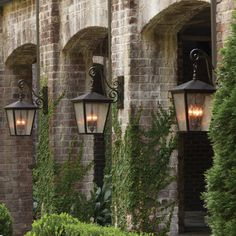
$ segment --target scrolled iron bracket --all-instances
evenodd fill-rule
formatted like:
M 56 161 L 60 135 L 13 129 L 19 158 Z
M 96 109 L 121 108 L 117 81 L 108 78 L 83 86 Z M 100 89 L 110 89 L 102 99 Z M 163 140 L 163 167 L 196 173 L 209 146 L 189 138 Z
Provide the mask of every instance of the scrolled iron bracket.
M 193 80 L 195 80 L 197 79 L 197 75 L 198 65 L 200 59 L 204 59 L 205 62 L 207 67 L 208 81 L 209 79 L 210 84 L 214 85 L 214 83 L 212 79 L 211 72 L 211 71 L 215 74 L 216 74 L 215 70 L 213 66 L 210 61 L 208 54 L 204 51 L 200 49 L 196 48 L 190 52 L 190 58 L 192 62 L 193 60 Z
M 23 90 L 25 86 L 25 84 L 31 93 L 33 98 L 34 96 L 35 98 L 34 100 L 32 97 L 32 102 L 40 108 L 42 108 L 44 114 L 48 114 L 48 87 L 46 86 L 43 87 L 41 91 L 41 95 L 37 95 L 36 92 L 35 92 L 27 81 L 23 79 L 22 79 L 18 81 L 18 86 L 20 90 L 19 97 L 20 100 L 22 100 L 25 96 L 23 92 Z
M 100 93 L 104 95 L 106 95 L 113 100 L 113 103 L 117 103 L 117 108 L 119 109 L 123 109 L 124 107 L 124 76 L 118 76 L 116 80 L 112 82 L 112 84 L 109 83 L 104 75 L 102 70 L 100 66 L 96 65 L 93 65 L 89 70 L 89 74 L 92 79 L 91 91 Z

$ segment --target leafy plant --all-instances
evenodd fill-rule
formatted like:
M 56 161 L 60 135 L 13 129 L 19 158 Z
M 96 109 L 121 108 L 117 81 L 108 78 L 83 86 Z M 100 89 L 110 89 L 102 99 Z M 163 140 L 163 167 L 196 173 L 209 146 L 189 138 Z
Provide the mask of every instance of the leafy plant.
M 36 166 L 33 171 L 33 193 L 36 207 L 35 211 L 35 218 L 38 218 L 44 214 L 51 213 L 55 212 L 54 197 L 55 197 L 54 174 L 54 161 L 52 153 L 50 148 L 49 131 L 49 123 L 55 109 L 60 101 L 64 96 L 64 92 L 57 100 L 49 104 L 49 110 L 48 114 L 44 114 L 40 110 L 39 121 L 39 128 L 38 130 L 39 134 L 39 138 L 36 153 Z
M 206 173 L 207 191 L 204 195 L 205 202 L 209 213 L 208 220 L 214 236 L 220 236 L 225 235 L 230 236 L 234 236 L 236 232 L 236 150 L 235 146 L 236 138 L 236 61 L 236 26 L 235 22 L 236 16 L 236 12 L 234 12 L 234 20 L 232 24 L 232 33 L 222 52 L 222 62 L 218 71 L 218 79 L 219 85 L 215 96 L 213 108 L 213 118 L 210 129 L 210 138 L 212 142 L 214 151 L 213 164 L 212 168 Z
M 173 181 L 174 177 L 170 175 L 171 169 L 169 165 L 171 155 L 176 146 L 175 137 L 171 127 L 174 123 L 174 115 L 172 110 L 166 111 L 160 107 L 156 114 L 153 114 L 151 127 L 147 130 L 142 129 L 139 125 L 140 118 L 142 114 L 141 110 L 134 116 L 130 117 L 130 122 L 127 127 L 123 138 L 121 129 L 117 120 L 116 113 L 114 113 L 115 119 L 114 127 L 115 133 L 113 152 L 113 206 L 114 221 L 119 227 L 124 228 L 131 226 L 135 231 L 152 232 L 158 232 L 158 235 L 167 235 L 169 229 L 173 208 L 173 202 L 167 200 L 160 202 L 158 198 L 159 193 Z
M 13 232 L 12 225 L 12 219 L 8 210 L 6 206 L 4 205 L 6 204 L 0 203 L 0 234 L 6 236 L 11 236 Z
M 83 143 L 81 144 L 77 158 L 72 158 L 72 148 L 74 144 L 73 141 L 69 149 L 68 155 L 68 159 L 61 166 L 57 167 L 57 171 L 55 175 L 55 203 L 56 209 L 58 213 L 64 212 L 68 213 L 76 217 L 80 220 L 87 222 L 89 221 L 93 214 L 93 210 L 92 208 L 91 201 L 87 199 L 85 195 L 79 191 L 78 187 L 75 186 L 81 181 L 91 168 L 93 164 L 92 162 L 86 166 L 83 166 L 81 161 L 83 152 Z
M 40 219 L 34 222 L 32 226 L 32 230 L 24 236 L 80 236 L 78 235 L 85 236 L 97 236 L 101 235 L 106 236 L 137 236 L 139 235 L 148 236 L 148 234 L 140 234 L 124 232 L 116 228 L 112 227 L 101 227 L 97 225 L 93 224 L 86 224 L 80 222 L 75 218 L 67 214 L 63 213 L 59 215 L 55 214 L 45 215 Z
M 111 182 L 111 176 L 105 176 L 103 186 L 98 188 L 97 189 L 94 196 L 94 222 L 98 224 L 103 226 L 110 225 L 111 223 L 111 197 L 112 193 Z

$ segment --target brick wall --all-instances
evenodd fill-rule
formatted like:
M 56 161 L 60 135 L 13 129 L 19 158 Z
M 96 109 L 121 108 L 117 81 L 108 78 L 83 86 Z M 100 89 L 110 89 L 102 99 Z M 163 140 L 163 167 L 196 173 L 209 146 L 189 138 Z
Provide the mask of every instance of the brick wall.
M 217 33 L 217 49 L 219 52 L 220 48 L 222 48 L 224 44 L 227 40 L 227 38 L 230 33 L 230 24 L 232 20 L 232 13 L 235 6 L 235 4 L 233 0 L 217 0 L 217 15 L 216 19 L 217 27 L 216 29 Z
M 112 57 L 113 77 L 124 76 L 125 80 L 125 104 L 124 109 L 119 111 L 119 118 L 124 132 L 131 108 L 143 107 L 143 115 L 140 123 L 146 128 L 150 123 L 151 111 L 155 111 L 159 103 L 167 107 L 169 106 L 168 92 L 177 82 L 177 33 L 195 14 L 205 8 L 210 1 L 187 1 L 125 0 L 112 0 Z M 78 137 L 73 108 L 70 99 L 77 96 L 88 88 L 89 80 L 86 71 L 92 63 L 92 57 L 96 55 L 107 56 L 107 0 L 62 0 L 41 0 L 40 5 L 41 44 L 40 48 L 41 56 L 41 74 L 43 78 L 48 80 L 50 98 L 55 99 L 66 89 L 66 94 L 61 101 L 51 121 L 50 136 L 51 146 L 56 158 L 59 162 L 67 159 L 68 146 L 75 135 L 76 143 L 73 154 L 83 139 L 85 144 L 83 162 L 88 163 L 94 159 L 94 153 L 98 153 L 96 161 L 100 163 L 95 170 L 95 175 L 100 183 L 97 171 L 103 170 L 103 164 L 100 160 L 100 147 L 93 144 L 102 142 L 100 138 L 94 140 L 92 136 Z M 4 45 L 0 50 L 0 101 L 1 107 L 12 101 L 12 94 L 16 93 L 16 75 L 24 77 L 27 70 L 17 67 L 20 63 L 28 66 L 32 64 L 36 54 L 28 53 L 35 50 L 35 2 L 30 0 L 15 0 L 4 6 L 0 18 L 0 45 Z M 28 168 L 32 161 L 33 152 L 32 147 L 32 138 L 25 138 L 20 140 L 14 137 L 9 137 L 6 125 L 6 116 L 1 108 L 0 113 L 0 154 L 2 159 L 0 167 L 0 200 L 6 202 L 14 217 L 15 234 L 21 235 L 29 226 L 31 221 L 32 195 L 32 185 L 31 172 Z M 217 37 L 218 49 L 223 45 L 229 33 L 229 27 L 233 6 L 233 0 L 217 0 Z M 92 170 L 83 182 L 83 189 L 87 194 L 93 185 L 94 174 Z M 164 191 L 162 197 L 177 198 L 177 186 L 174 182 L 168 189 Z M 176 235 L 178 228 L 177 209 L 176 207 L 172 224 L 172 234 Z M 177 168 L 177 154 L 175 153 L 171 161 L 171 165 Z M 30 79 L 33 79 L 28 69 L 26 76 Z M 27 47 L 20 48 L 24 45 L 29 45 Z M 19 62 L 24 58 L 24 63 Z
M 14 231 L 14 235 L 21 235 L 29 229 L 32 222 L 32 208 L 33 204 L 32 195 L 32 170 L 29 168 L 32 163 L 33 149 L 33 137 L 23 137 L 19 139 L 18 137 L 11 137 L 9 134 L 8 126 L 5 114 L 3 110 L 1 110 L 1 136 L 0 138 L 1 142 L 0 147 L 1 153 L 1 160 L 0 171 L 1 175 L 0 180 L 0 187 L 1 191 L 0 197 L 0 201 L 5 203 L 9 208 L 13 218 Z M 4 68 L 4 72 L 1 76 L 1 88 L 4 88 L 1 94 L 1 104 L 5 105 L 13 102 L 13 94 L 17 92 L 17 80 L 20 78 L 31 79 L 31 71 L 29 65 L 25 66 L 21 65 L 11 70 Z

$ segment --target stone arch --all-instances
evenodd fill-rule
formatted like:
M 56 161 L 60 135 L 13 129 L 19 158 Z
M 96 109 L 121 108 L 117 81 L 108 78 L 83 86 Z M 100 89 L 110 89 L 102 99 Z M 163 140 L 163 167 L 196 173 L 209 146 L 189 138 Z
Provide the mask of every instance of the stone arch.
M 80 52 L 82 53 L 86 51 L 91 51 L 95 52 L 96 51 L 98 46 L 104 47 L 104 41 L 107 37 L 108 32 L 106 27 L 92 26 L 91 26 L 81 30 L 71 37 L 64 47 L 63 50 L 65 53 L 66 51 L 73 52 L 71 51 L 77 52 L 75 51 Z
M 36 129 L 34 129 L 32 136 L 20 137 L 13 137 L 9 134 L 7 118 L 5 114 L 1 112 L 0 118 L 3 122 L 0 148 L 2 150 L 1 157 L 6 165 L 6 173 L 8 174 L 3 177 L 7 179 L 6 185 L 3 180 L 1 188 L 6 188 L 5 197 L 7 199 L 6 203 L 15 203 L 13 204 L 8 204 L 12 207 L 10 208 L 14 222 L 14 228 L 18 230 L 13 233 L 16 235 L 22 235 L 22 233 L 28 231 L 32 222 L 33 216 L 33 199 L 32 195 L 33 190 L 32 183 L 32 167 L 34 163 L 35 151 L 35 141 L 36 143 L 35 135 Z M 36 61 L 36 45 L 32 44 L 24 44 L 14 50 L 7 58 L 5 62 L 4 73 L 0 86 L 3 92 L 2 105 L 7 105 L 17 100 L 19 91 L 18 86 L 18 80 L 23 79 L 27 81 L 31 85 L 37 83 L 34 79 L 34 67 L 33 65 Z M 26 87 L 24 87 L 24 94 L 26 95 L 25 99 L 31 101 L 32 96 L 30 90 Z M 27 216 L 23 225 L 19 215 L 23 214 Z M 21 199 L 17 203 L 16 199 Z M 10 188 L 10 192 L 6 190 Z
M 29 44 L 25 44 L 13 50 L 11 54 L 6 58 L 5 63 L 8 67 L 11 67 L 15 65 L 27 65 L 34 64 L 36 61 L 36 46 L 35 44 L 27 43 Z
M 99 59 L 106 64 L 107 50 L 108 52 L 107 43 L 107 27 L 92 26 L 83 29 L 79 31 L 71 37 L 62 50 L 63 54 L 62 73 L 62 77 L 66 79 L 62 82 L 68 91 L 64 102 L 67 109 L 71 109 L 70 112 L 74 117 L 74 111 L 70 101 L 67 100 L 77 96 L 89 90 L 91 82 L 88 72 L 89 68 L 92 64 L 97 59 Z M 83 184 L 81 186 L 82 190 L 89 194 L 94 181 L 97 185 L 101 186 L 103 178 L 101 178 L 105 163 L 104 142 L 103 135 L 88 136 L 79 136 L 79 140 L 83 140 L 84 144 L 84 155 L 82 162 L 94 161 L 94 167 L 85 179 Z M 70 125 L 71 119 L 65 120 L 64 124 Z M 75 132 L 78 133 L 77 126 Z
M 145 18 L 147 19 L 141 19 L 142 22 L 140 31 L 143 32 L 151 31 L 154 32 L 169 32 L 171 33 L 178 32 L 186 22 L 187 22 L 196 14 L 203 9 L 210 6 L 209 2 L 208 0 L 202 1 L 204 0 L 188 1 L 184 0 L 180 1 L 172 0 L 171 3 L 164 1 L 165 3 L 159 5 L 159 7 L 157 10 L 156 14 L 153 14 L 153 10 L 148 9 L 150 10 L 149 15 Z
M 179 80 L 179 61 L 182 55 L 180 54 L 179 47 L 179 33 L 184 31 L 190 24 L 198 20 L 197 16 L 206 10 L 210 12 L 210 6 L 209 1 L 188 1 L 184 0 L 180 1 L 168 1 L 159 1 L 160 7 L 154 12 L 150 8 L 150 17 L 146 17 L 146 20 L 141 19 L 143 23 L 139 29 L 141 33 L 142 48 L 144 52 L 145 58 L 148 58 L 150 63 L 152 64 L 150 76 L 154 77 L 152 85 L 154 85 L 160 90 L 154 89 L 159 92 L 158 97 L 154 101 L 159 100 L 161 104 L 167 107 L 170 105 L 169 98 L 170 95 L 168 91 L 174 87 L 177 83 L 184 82 Z M 182 181 L 183 176 L 178 174 L 183 170 L 183 164 L 182 159 L 186 158 L 182 154 L 182 149 L 189 150 L 188 154 L 191 159 L 194 155 L 191 153 L 195 152 L 196 157 L 200 153 L 188 147 L 184 148 L 184 142 L 179 143 L 178 151 L 172 157 L 172 162 L 178 176 L 178 183 L 175 185 L 170 186 L 166 191 L 173 192 L 172 197 L 178 200 L 178 204 L 172 218 L 177 220 L 173 225 L 172 232 L 180 233 L 177 231 L 187 230 L 185 223 L 186 220 L 185 215 L 185 211 L 182 207 L 184 199 L 180 194 L 183 189 L 183 185 L 178 184 Z M 199 137 L 193 137 L 189 136 L 187 140 L 202 140 L 201 143 L 206 143 L 205 137 L 200 137 L 200 134 Z M 190 80 L 192 73 L 191 61 L 188 68 L 190 75 Z M 199 147 L 202 151 L 206 146 L 200 144 L 196 149 Z M 194 169 L 194 163 L 192 167 L 189 164 L 189 167 Z M 207 20 L 210 20 L 210 14 Z M 151 94 L 152 90 L 148 92 Z

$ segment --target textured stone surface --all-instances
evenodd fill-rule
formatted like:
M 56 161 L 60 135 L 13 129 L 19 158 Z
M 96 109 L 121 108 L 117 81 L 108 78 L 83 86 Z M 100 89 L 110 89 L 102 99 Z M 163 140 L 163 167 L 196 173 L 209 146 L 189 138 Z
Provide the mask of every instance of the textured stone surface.
M 168 89 L 176 85 L 178 77 L 178 33 L 186 25 L 193 16 L 209 7 L 209 0 L 194 0 L 190 1 L 182 0 L 112 0 L 112 56 L 113 78 L 124 75 L 125 83 L 125 98 L 124 109 L 119 111 L 119 120 L 124 131 L 128 121 L 130 112 L 139 107 L 143 106 L 143 114 L 140 124 L 144 127 L 150 126 L 151 112 L 156 110 L 160 102 L 166 109 L 170 104 Z M 92 136 L 78 136 L 71 99 L 89 89 L 89 77 L 87 72 L 93 61 L 94 56 L 103 56 L 105 72 L 107 61 L 107 25 L 108 13 L 106 0 L 40 0 L 40 32 L 41 79 L 48 80 L 50 99 L 56 99 L 65 91 L 64 96 L 51 121 L 50 134 L 50 139 L 52 150 L 57 161 L 61 162 L 67 158 L 68 150 L 71 140 L 75 137 L 76 144 L 72 154 L 75 155 L 80 142 L 84 141 L 84 152 L 83 161 L 85 165 L 94 159 L 100 163 L 95 171 L 96 178 L 103 167 L 104 162 L 98 140 L 94 140 Z M 12 96 L 17 92 L 16 83 L 19 78 L 25 78 L 32 82 L 32 65 L 36 59 L 35 0 L 13 0 L 4 5 L 0 12 L 0 106 L 2 107 L 13 101 Z M 35 137 L 28 137 L 21 139 L 9 136 L 4 110 L 0 109 L 0 159 L 0 201 L 5 202 L 10 209 L 14 219 L 14 235 L 21 235 L 29 228 L 32 220 L 32 180 L 31 171 L 27 166 L 33 163 Z M 233 0 L 219 0 L 217 6 L 217 45 L 219 50 L 225 42 L 229 33 L 229 24 L 232 19 Z M 173 183 L 161 193 L 161 198 L 177 198 L 177 184 Z M 86 194 L 92 189 L 94 178 L 94 171 L 92 170 L 83 182 L 82 189 Z M 171 226 L 171 235 L 178 235 L 178 219 L 179 210 L 176 205 Z M 178 158 L 177 150 L 172 157 L 171 164 L 177 173 Z

